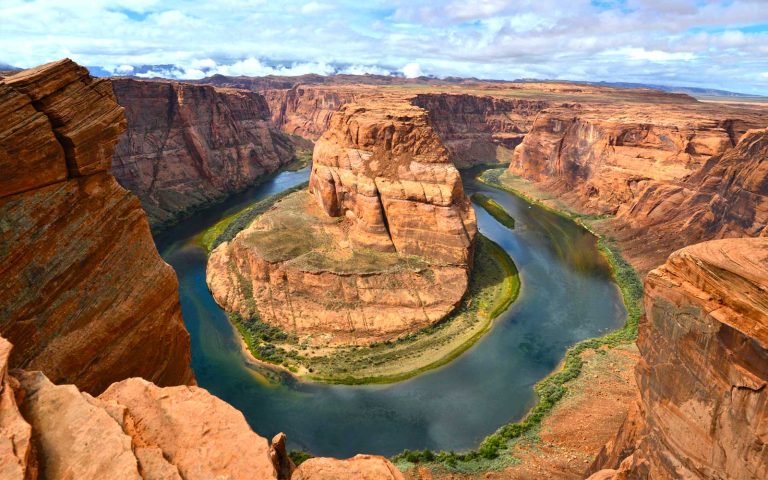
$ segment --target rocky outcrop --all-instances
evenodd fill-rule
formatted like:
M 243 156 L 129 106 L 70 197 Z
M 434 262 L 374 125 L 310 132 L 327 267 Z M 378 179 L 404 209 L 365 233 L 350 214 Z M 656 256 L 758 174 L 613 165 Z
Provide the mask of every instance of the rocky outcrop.
M 55 385 L 40 371 L 8 370 L 7 360 L 12 347 L 8 341 L 0 337 L 0 372 L 2 389 L 0 393 L 0 477 L 9 480 L 68 480 L 100 480 L 108 478 L 146 480 L 220 480 L 315 479 L 355 480 L 363 478 L 374 480 L 403 479 L 392 463 L 382 457 L 360 455 L 345 461 L 323 458 L 309 459 L 296 472 L 285 453 L 285 435 L 279 434 L 269 447 L 267 440 L 252 432 L 241 412 L 201 388 L 184 386 L 162 388 L 140 378 L 132 378 L 113 384 L 97 398 L 80 391 L 73 385 Z
M 358 455 L 346 460 L 340 460 L 329 458 L 313 458 L 302 463 L 292 477 L 292 480 L 335 480 L 344 478 L 363 480 L 404 480 L 403 476 L 384 456 Z
M 128 127 L 115 152 L 112 172 L 121 184 L 139 197 L 153 226 L 169 223 L 190 210 L 210 203 L 248 186 L 287 163 L 293 158 L 293 147 L 289 139 L 271 126 L 269 108 L 263 96 L 254 92 L 166 81 L 142 81 L 130 79 L 113 79 L 112 83 L 117 100 L 125 109 Z
M 629 417 L 616 442 L 611 442 L 592 469 L 605 468 L 592 478 L 651 478 L 658 479 L 703 478 L 755 479 L 768 477 L 768 452 L 765 425 L 768 420 L 768 284 L 768 238 L 742 238 L 711 241 L 687 247 L 674 253 L 664 265 L 648 274 L 645 284 L 645 318 L 641 324 L 638 342 L 641 359 L 636 371 L 641 398 L 636 414 Z
M 768 227 L 768 129 L 747 131 L 738 144 L 721 155 L 713 156 L 686 180 L 678 184 L 651 183 L 642 193 L 618 218 L 617 236 L 640 265 L 656 265 L 661 262 L 660 256 L 684 246 L 706 240 L 731 237 L 760 236 Z
M 115 102 L 109 81 L 92 79 L 86 70 L 67 59 L 15 74 L 0 81 L 0 163 L 3 173 L 0 187 L 0 274 L 5 280 L 0 295 L 0 334 L 19 345 L 10 356 L 11 366 L 42 370 L 54 382 L 74 383 L 87 392 L 98 393 L 114 381 L 133 376 L 142 376 L 163 385 L 193 382 L 190 364 L 189 336 L 182 322 L 175 273 L 159 258 L 138 200 L 120 186 L 108 172 L 113 150 L 125 125 L 122 108 Z
M 248 318 L 258 315 L 261 319 L 299 337 L 309 337 L 313 343 L 367 343 L 394 338 L 438 322 L 457 306 L 467 288 L 477 228 L 473 210 L 463 190 L 461 180 L 422 109 L 403 103 L 371 103 L 346 105 L 334 116 L 329 129 L 316 144 L 309 193 L 299 191 L 277 204 L 229 242 L 221 245 L 210 256 L 207 272 L 208 285 L 219 304 Z
M 266 90 L 262 92 L 268 104 L 273 124 L 288 134 L 295 135 L 314 141 L 318 139 L 328 128 L 332 115 L 342 105 L 353 102 L 360 93 L 352 89 L 340 87 L 330 88 L 316 87 L 304 85 L 297 85 L 287 89 L 276 89 Z
M 506 99 L 485 95 L 434 93 L 436 94 L 417 94 L 411 103 L 423 108 L 428 112 L 431 123 L 448 151 L 451 159 L 458 168 L 464 168 L 479 164 L 501 163 L 509 164 L 515 147 L 520 144 L 530 129 L 538 113 L 549 106 L 548 102 L 540 100 L 522 99 Z

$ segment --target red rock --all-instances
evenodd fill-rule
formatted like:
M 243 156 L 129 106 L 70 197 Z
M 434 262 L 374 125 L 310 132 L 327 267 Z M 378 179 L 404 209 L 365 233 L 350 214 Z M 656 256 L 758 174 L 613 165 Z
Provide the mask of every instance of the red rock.
M 18 383 L 8 372 L 8 361 L 12 346 L 8 341 L 0 337 L 0 478 L 10 480 L 23 480 L 36 477 L 35 459 L 33 452 L 31 427 L 22 416 L 18 409 L 14 390 Z
M 290 480 L 404 480 L 403 476 L 392 463 L 384 457 L 371 455 L 358 455 L 346 460 L 341 460 L 330 458 L 312 458 L 303 462 L 292 476 Z
M 132 378 L 112 385 L 98 397 L 101 401 L 114 402 L 125 407 L 135 445 L 144 448 L 154 448 L 162 451 L 162 458 L 177 468 L 181 477 L 188 480 L 217 478 L 224 479 L 258 479 L 277 478 L 275 467 L 270 459 L 269 446 L 266 440 L 252 432 L 241 413 L 226 403 L 211 395 L 204 389 L 186 386 L 161 388 L 142 379 Z
M 34 99 L 41 113 L 23 107 L 14 117 L 19 125 L 31 122 L 38 126 L 29 134 L 14 137 L 16 155 L 40 148 L 42 162 L 58 162 L 59 168 L 43 168 L 40 181 L 18 181 L 0 197 L 0 216 L 7 227 L 0 229 L 0 273 L 6 280 L 0 294 L 0 333 L 17 345 L 10 358 L 10 366 L 42 370 L 55 382 L 75 383 L 82 389 L 96 394 L 118 379 L 139 375 L 164 385 L 193 382 L 188 336 L 181 317 L 175 273 L 158 255 L 144 214 L 137 199 L 118 185 L 106 171 L 118 133 L 126 127 L 122 112 L 109 91 L 109 82 L 90 79 L 85 70 L 70 61 L 59 61 L 2 79 L 0 87 Z M 37 161 L 23 167 L 25 177 L 35 178 Z M 56 147 L 50 144 L 56 137 L 63 143 Z M 69 164 L 67 180 L 59 179 Z M 29 121 L 19 115 L 30 114 Z
M 253 92 L 166 81 L 141 81 L 129 79 L 116 79 L 112 82 L 118 102 L 126 108 L 128 127 L 116 150 L 112 172 L 121 184 L 139 197 L 152 225 L 168 223 L 191 210 L 213 202 L 249 186 L 293 159 L 293 147 L 288 138 L 270 125 L 268 106 L 263 96 Z
M 744 238 L 710 241 L 687 247 L 674 253 L 664 265 L 649 273 L 645 283 L 645 306 L 647 318 L 641 323 L 638 344 L 642 358 L 636 371 L 641 397 L 639 415 L 627 420 L 639 424 L 626 430 L 635 430 L 634 435 L 620 435 L 618 440 L 609 445 L 593 467 L 593 471 L 603 468 L 618 469 L 616 478 L 652 478 L 656 479 L 707 478 L 750 479 L 768 477 L 768 451 L 765 447 L 765 425 L 768 420 L 768 309 L 768 238 Z M 628 453 L 631 457 L 616 465 Z

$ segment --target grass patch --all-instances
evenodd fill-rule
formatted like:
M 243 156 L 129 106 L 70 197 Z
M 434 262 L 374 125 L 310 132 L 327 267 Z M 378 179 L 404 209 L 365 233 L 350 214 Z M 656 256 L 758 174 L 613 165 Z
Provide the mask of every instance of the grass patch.
M 279 200 L 292 193 L 304 189 L 308 186 L 308 181 L 303 183 L 262 200 L 224 218 L 201 233 L 198 240 L 201 246 L 208 252 L 210 252 L 223 242 L 232 240 L 239 232 L 245 228 L 257 217 L 266 211 Z
M 636 271 L 621 255 L 613 239 L 598 236 L 598 249 L 605 257 L 612 271 L 612 275 L 620 290 L 628 313 L 625 324 L 620 328 L 603 336 L 582 341 L 568 349 L 561 369 L 537 383 L 534 388 L 539 400 L 522 421 L 507 423 L 484 439 L 476 449 L 466 452 L 405 451 L 393 457 L 393 461 L 406 468 L 419 464 L 430 464 L 453 471 L 470 472 L 502 468 L 515 460 L 511 456 L 511 450 L 516 441 L 526 437 L 537 439 L 541 423 L 567 391 L 566 383 L 580 376 L 584 363 L 580 354 L 590 349 L 610 348 L 635 341 L 637 337 L 638 324 L 643 312 L 642 302 L 643 290 L 642 282 Z M 505 186 L 500 178 L 506 169 L 493 169 L 484 172 L 480 180 L 495 187 L 514 193 L 532 203 L 541 204 L 520 193 Z M 586 222 L 603 218 L 576 214 L 556 210 L 543 204 L 544 208 L 576 221 L 591 231 Z
M 481 193 L 474 193 L 471 197 L 472 201 L 479 205 L 484 209 L 495 219 L 500 223 L 510 229 L 515 229 L 515 220 L 500 204 L 491 198 Z

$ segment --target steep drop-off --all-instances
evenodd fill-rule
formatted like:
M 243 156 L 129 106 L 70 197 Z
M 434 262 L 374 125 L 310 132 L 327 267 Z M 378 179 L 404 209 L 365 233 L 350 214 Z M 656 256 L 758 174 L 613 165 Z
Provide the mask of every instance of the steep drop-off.
M 218 304 L 247 318 L 257 315 L 263 320 L 299 337 L 311 335 L 314 341 L 330 343 L 368 342 L 391 339 L 440 321 L 457 306 L 467 288 L 477 229 L 473 209 L 463 190 L 459 175 L 422 109 L 403 103 L 368 103 L 347 105 L 334 115 L 329 129 L 315 147 L 309 194 L 300 191 L 289 196 L 235 237 L 212 252 L 207 269 L 207 281 Z
M 112 172 L 121 184 L 139 197 L 153 226 L 171 222 L 189 210 L 209 203 L 250 185 L 265 175 L 275 171 L 293 158 L 293 146 L 288 138 L 271 126 L 269 108 L 264 97 L 254 92 L 166 81 L 142 81 L 130 79 L 113 79 L 112 83 L 117 100 L 125 109 L 128 127 L 115 151 Z
M 315 141 L 327 130 L 333 113 L 342 105 L 353 102 L 359 93 L 354 90 L 339 87 L 331 88 L 314 87 L 298 85 L 288 89 L 266 90 L 262 92 L 268 104 L 273 124 L 287 133 Z
M 488 95 L 456 94 L 434 94 L 418 94 L 413 98 L 412 103 L 423 108 L 428 112 L 431 122 L 449 153 L 452 161 L 459 168 L 464 168 L 479 164 L 501 163 L 509 164 L 515 147 L 520 144 L 530 129 L 538 113 L 549 106 L 548 102 L 540 100 L 498 98 Z
M 711 241 L 687 247 L 674 253 L 665 264 L 649 273 L 645 283 L 646 318 L 641 322 L 638 344 L 642 359 L 635 370 L 641 398 L 638 406 L 625 422 L 615 441 L 607 446 L 592 469 L 606 468 L 592 478 L 715 479 L 755 479 L 768 477 L 768 435 L 765 428 L 768 416 L 768 238 L 744 238 Z
M 118 185 L 109 172 L 112 153 L 125 124 L 122 108 L 115 102 L 109 81 L 92 79 L 86 70 L 67 59 L 18 73 L 0 81 L 0 197 L 0 275 L 4 280 L 0 295 L 0 334 L 18 346 L 10 356 L 10 366 L 42 370 L 54 382 L 74 383 L 87 392 L 98 393 L 115 381 L 138 375 L 164 386 L 194 382 L 190 364 L 189 336 L 182 321 L 175 273 L 157 254 L 145 216 L 136 197 Z

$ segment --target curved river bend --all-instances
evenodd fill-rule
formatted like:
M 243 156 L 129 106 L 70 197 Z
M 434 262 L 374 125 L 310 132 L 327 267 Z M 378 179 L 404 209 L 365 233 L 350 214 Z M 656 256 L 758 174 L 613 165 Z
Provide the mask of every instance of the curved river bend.
M 357 386 L 325 385 L 290 381 L 278 385 L 270 384 L 244 360 L 233 328 L 210 294 L 205 281 L 206 254 L 195 242 L 195 236 L 218 220 L 248 204 L 308 180 L 309 168 L 298 172 L 284 172 L 260 186 L 236 195 L 224 204 L 195 215 L 156 239 L 162 256 L 178 273 L 182 311 L 192 342 L 192 363 L 199 385 L 241 410 L 254 430 L 267 438 L 283 430 L 288 436 L 290 448 L 301 448 L 317 455 L 345 457 L 361 452 L 391 455 L 406 449 L 461 450 L 472 448 L 501 425 L 521 418 L 536 401 L 532 386 L 556 368 L 568 346 L 586 338 L 597 336 L 622 325 L 626 313 L 618 290 L 593 236 L 572 222 L 507 193 L 480 183 L 467 174 L 463 181 L 468 195 L 479 191 L 498 201 L 517 221 L 513 232 L 500 225 L 482 209 L 476 207 L 479 230 L 504 248 L 514 260 L 521 274 L 522 288 L 519 299 L 495 321 L 494 327 L 475 346 L 447 365 L 407 381 L 389 385 Z

